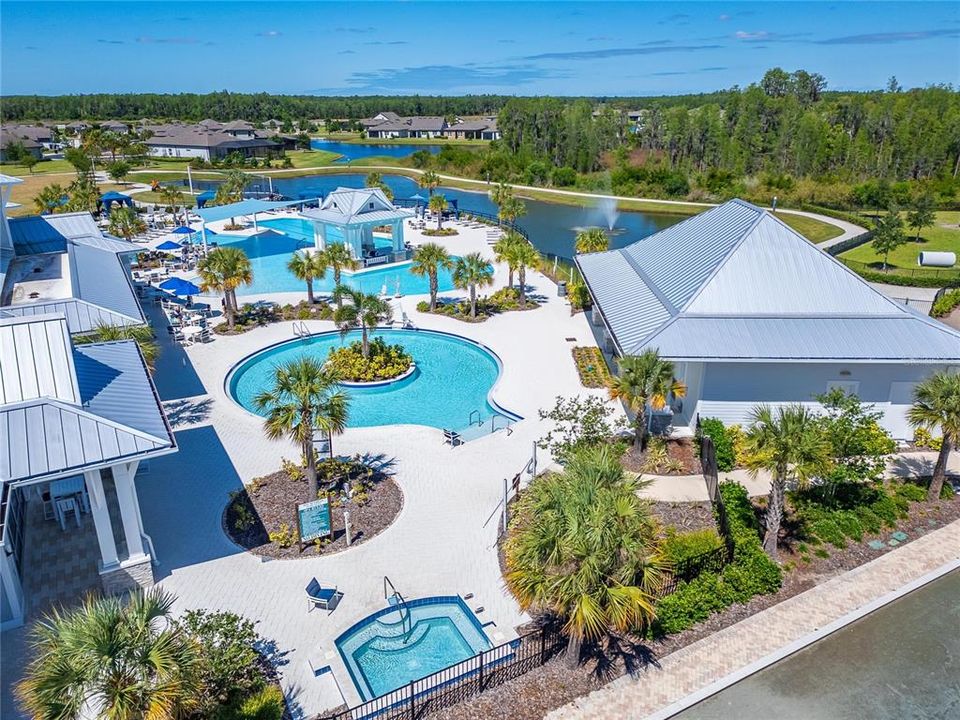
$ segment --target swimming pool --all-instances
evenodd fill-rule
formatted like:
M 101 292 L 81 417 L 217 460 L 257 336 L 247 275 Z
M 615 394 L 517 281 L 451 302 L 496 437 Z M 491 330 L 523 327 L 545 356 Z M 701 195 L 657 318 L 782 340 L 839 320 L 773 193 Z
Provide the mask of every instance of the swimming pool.
M 439 596 L 412 600 L 401 605 L 391 605 L 358 622 L 337 638 L 335 644 L 362 699 L 366 701 L 383 695 L 471 657 L 492 647 L 477 618 L 459 596 Z
M 402 344 L 413 357 L 417 371 L 403 380 L 379 386 L 344 388 L 351 398 L 348 427 L 364 427 L 395 424 L 417 424 L 443 429 L 459 430 L 471 425 L 471 418 L 482 422 L 499 418 L 515 420 L 515 416 L 492 405 L 488 396 L 500 374 L 500 364 L 495 355 L 480 345 L 454 335 L 432 331 L 383 329 L 373 332 L 370 337 L 380 337 L 390 344 Z M 274 368 L 280 364 L 305 355 L 325 360 L 330 350 L 360 339 L 360 331 L 352 331 L 343 336 L 335 331 L 282 343 L 263 350 L 241 361 L 227 377 L 227 392 L 246 410 L 260 415 L 253 402 L 254 397 L 271 383 Z
M 222 233 L 216 236 L 221 245 L 241 248 L 250 259 L 253 272 L 253 284 L 236 289 L 238 295 L 265 294 L 275 292 L 305 292 L 305 283 L 294 276 L 286 267 L 291 255 L 297 250 L 313 246 L 313 228 L 310 222 L 301 218 L 279 218 L 258 222 L 258 226 L 275 232 L 252 236 L 241 236 Z M 385 288 L 390 295 L 395 294 L 399 283 L 399 292 L 404 295 L 429 294 L 429 278 L 416 276 L 410 272 L 410 263 L 401 263 L 349 273 L 345 271 L 340 278 L 343 283 L 367 293 L 379 293 Z M 441 269 L 438 273 L 438 289 L 442 292 L 452 290 L 454 286 L 450 271 Z M 314 280 L 314 291 L 329 292 L 335 287 L 332 272 L 328 271 L 324 279 Z M 377 237 L 378 247 L 389 248 L 390 240 Z M 331 237 L 335 237 L 336 231 L 331 228 Z

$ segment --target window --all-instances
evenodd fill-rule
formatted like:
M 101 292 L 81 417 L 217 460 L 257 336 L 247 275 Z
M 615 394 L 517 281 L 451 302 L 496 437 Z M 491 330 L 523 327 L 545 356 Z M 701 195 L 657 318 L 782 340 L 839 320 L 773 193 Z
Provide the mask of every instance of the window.
M 374 207 L 374 203 L 372 202 L 370 202 L 368 206 L 371 211 Z
M 845 393 L 850 394 L 858 395 L 860 382 L 859 381 L 837 380 L 832 380 L 827 383 L 826 391 L 829 392 L 838 388 L 842 389 Z

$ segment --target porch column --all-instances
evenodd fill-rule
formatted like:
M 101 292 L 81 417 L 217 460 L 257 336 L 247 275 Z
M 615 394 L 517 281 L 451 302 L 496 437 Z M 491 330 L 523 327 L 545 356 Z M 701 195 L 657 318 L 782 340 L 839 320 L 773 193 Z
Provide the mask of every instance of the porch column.
M 85 482 L 90 501 L 91 509 L 102 559 L 101 571 L 116 568 L 119 564 L 119 560 L 100 472 L 99 470 L 84 471 Z
M 252 216 L 253 217 L 253 221 L 255 232 L 258 232 L 258 229 L 257 214 L 255 211 Z
M 400 252 L 404 247 L 404 221 L 402 219 L 393 221 L 392 235 L 394 252 Z
M 0 545 L 0 584 L 2 584 L 2 591 L 8 602 L 11 612 L 11 617 L 8 621 L 9 628 L 22 625 L 24 612 L 22 587 L 12 555 L 7 555 L 7 549 L 4 545 Z
M 138 501 L 134 479 L 139 462 L 131 462 L 118 465 L 112 467 L 121 519 L 128 552 L 127 562 L 135 562 L 147 556 L 144 550 Z
M 320 222 L 313 222 L 314 230 L 314 245 L 316 250 L 324 250 L 326 247 L 326 227 L 324 223 Z

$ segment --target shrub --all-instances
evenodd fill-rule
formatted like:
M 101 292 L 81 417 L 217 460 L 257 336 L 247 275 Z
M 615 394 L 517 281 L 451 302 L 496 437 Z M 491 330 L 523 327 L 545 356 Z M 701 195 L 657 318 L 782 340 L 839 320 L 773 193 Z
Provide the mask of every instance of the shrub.
M 915 430 L 914 437 L 914 444 L 918 447 L 931 449 L 939 452 L 942 446 L 942 437 L 934 437 L 927 428 L 920 427 Z
M 700 421 L 699 431 L 701 436 L 709 437 L 713 442 L 715 450 L 718 470 L 726 472 L 732 470 L 735 465 L 734 447 L 732 439 L 722 422 L 715 418 L 705 418 Z
M 934 302 L 931 311 L 931 316 L 939 318 L 949 315 L 957 306 L 960 306 L 960 289 L 946 291 L 943 295 Z
M 672 526 L 667 531 L 661 545 L 661 551 L 671 563 L 675 567 L 693 558 L 699 557 L 716 550 L 724 545 L 722 539 L 714 529 L 706 529 L 684 532 L 677 532 Z
M 921 502 L 925 501 L 927 492 L 926 488 L 914 483 L 903 482 L 897 484 L 894 489 L 895 495 L 911 502 Z
M 281 548 L 285 548 L 292 547 L 298 538 L 297 531 L 291 528 L 289 524 L 285 523 L 281 523 L 279 530 L 274 532 L 269 533 L 269 541 L 275 543 Z
M 283 694 L 278 686 L 273 684 L 265 686 L 260 690 L 246 699 L 241 705 L 235 716 L 238 720 L 282 720 L 285 706 Z
M 369 382 L 397 377 L 409 369 L 413 361 L 412 357 L 400 344 L 390 345 L 378 336 L 370 342 L 369 357 L 364 359 L 361 341 L 352 342 L 349 346 L 330 349 L 327 361 L 328 367 L 342 380 L 357 382 Z
M 606 387 L 610 378 L 610 374 L 602 353 L 598 347 L 574 347 L 572 351 L 582 386 L 590 388 L 599 388 Z
M 554 169 L 551 176 L 552 184 L 556 186 L 565 187 L 571 186 L 575 184 L 577 179 L 577 173 L 573 168 L 564 166 L 566 167 L 559 167 Z

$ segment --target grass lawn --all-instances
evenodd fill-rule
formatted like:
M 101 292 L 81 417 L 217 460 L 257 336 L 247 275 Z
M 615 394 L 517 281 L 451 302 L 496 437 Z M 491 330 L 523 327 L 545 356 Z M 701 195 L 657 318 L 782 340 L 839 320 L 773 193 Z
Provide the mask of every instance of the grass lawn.
M 65 160 L 44 160 L 39 162 L 34 165 L 32 171 L 20 164 L 16 163 L 5 163 L 0 166 L 0 173 L 21 177 L 25 177 L 29 175 L 38 175 L 64 173 L 75 174 L 75 170 L 73 166 Z
M 286 157 L 290 158 L 295 168 L 309 168 L 320 167 L 329 165 L 341 156 L 337 153 L 321 150 L 292 150 L 285 153 Z
M 12 202 L 19 203 L 21 207 L 11 209 L 7 211 L 8 216 L 13 217 L 36 214 L 37 212 L 32 200 L 46 185 L 59 184 L 66 190 L 76 175 L 72 173 L 68 178 L 52 177 L 41 175 L 27 175 L 22 177 L 23 182 L 13 185 L 10 198 Z M 129 185 L 120 185 L 110 182 L 97 185 L 101 192 L 112 190 L 123 192 L 129 189 Z
M 144 203 L 150 203 L 159 205 L 163 205 L 165 201 L 159 192 L 148 191 L 137 193 L 132 196 L 136 201 Z M 196 205 L 196 197 L 191 195 L 184 189 L 183 194 L 182 203 L 192 207 Z
M 960 229 L 957 225 L 960 220 L 960 211 L 943 211 L 936 213 L 936 224 L 921 231 L 919 243 L 914 240 L 915 234 L 910 228 L 905 228 L 911 240 L 890 253 L 888 263 L 892 267 L 915 270 L 919 268 L 917 262 L 920 251 L 950 251 L 960 254 Z M 883 257 L 874 250 L 869 242 L 841 254 L 845 259 L 882 267 Z
M 793 229 L 815 244 L 823 242 L 839 236 L 843 233 L 842 229 L 834 225 L 825 223 L 815 219 L 783 212 L 776 214 L 778 218 Z

